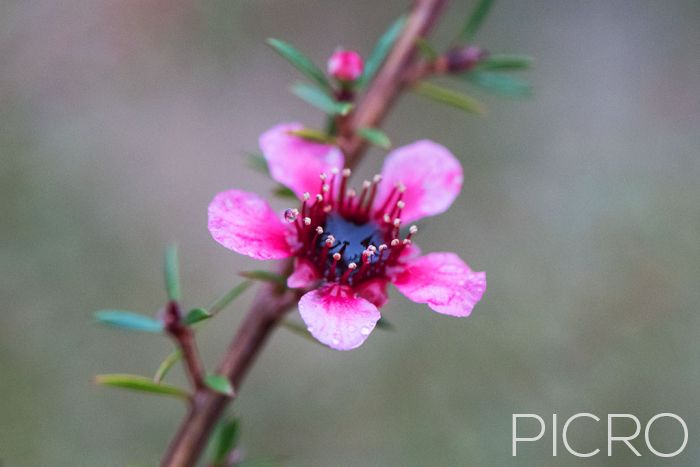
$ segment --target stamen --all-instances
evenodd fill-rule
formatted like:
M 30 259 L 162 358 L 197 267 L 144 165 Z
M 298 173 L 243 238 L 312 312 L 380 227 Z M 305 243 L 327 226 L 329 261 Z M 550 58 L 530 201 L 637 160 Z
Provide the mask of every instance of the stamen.
M 375 199 L 378 185 L 382 178 L 381 175 L 378 174 L 373 177 L 372 184 L 369 197 L 365 208 L 363 211 L 363 216 L 366 220 L 369 217 L 371 209 Z
M 356 210 L 358 214 L 362 212 L 363 210 L 363 204 L 368 193 L 369 187 L 370 189 L 371 184 L 369 181 L 365 180 L 364 182 L 363 180 L 363 187 L 359 198 L 357 204 L 357 208 Z
M 344 208 L 344 198 L 346 190 L 347 181 L 351 174 L 351 170 L 346 168 L 342 170 L 342 176 L 341 183 L 339 191 L 338 200 L 338 207 L 341 213 L 343 212 Z
M 319 192 L 323 192 L 323 186 L 325 185 L 325 181 L 327 177 L 328 176 L 324 173 L 322 173 L 319 175 L 320 181 L 321 179 L 320 185 Z
M 311 241 L 308 245 L 307 248 L 311 249 L 315 249 L 317 244 L 318 237 L 323 234 L 324 230 L 321 226 L 317 226 L 315 230 L 315 233 Z
M 357 268 L 357 264 L 353 262 L 352 262 L 348 264 L 347 269 L 343 274 L 340 280 L 341 283 L 347 283 L 351 273 Z

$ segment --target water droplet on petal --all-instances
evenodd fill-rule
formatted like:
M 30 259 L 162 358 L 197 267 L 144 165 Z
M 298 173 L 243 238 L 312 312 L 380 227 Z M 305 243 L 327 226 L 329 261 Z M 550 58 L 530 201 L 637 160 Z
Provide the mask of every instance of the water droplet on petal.
M 364 326 L 360 329 L 360 333 L 365 336 L 370 334 L 371 331 L 369 327 Z
M 309 326 L 310 327 L 307 327 L 308 332 L 311 332 L 309 333 L 313 332 L 313 327 Z
M 336 346 L 340 343 L 339 339 L 335 338 L 332 341 L 333 345 L 337 345 Z
M 298 216 L 298 210 L 294 209 L 286 209 L 284 213 L 284 217 L 286 221 L 291 223 L 292 222 L 296 221 L 296 220 Z

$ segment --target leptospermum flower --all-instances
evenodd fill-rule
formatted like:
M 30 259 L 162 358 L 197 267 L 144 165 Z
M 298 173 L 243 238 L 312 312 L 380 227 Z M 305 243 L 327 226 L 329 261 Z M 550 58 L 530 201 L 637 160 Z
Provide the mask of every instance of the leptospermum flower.
M 310 333 L 322 343 L 339 350 L 349 350 L 360 346 L 372 331 L 380 317 L 379 309 L 387 302 L 387 284 L 391 282 L 410 300 L 425 304 L 438 313 L 461 317 L 468 316 L 485 291 L 486 283 L 485 273 L 474 271 L 454 253 L 442 252 L 422 255 L 412 240 L 418 228 L 411 224 L 404 236 L 402 227 L 420 219 L 446 211 L 458 195 L 463 179 L 461 164 L 445 147 L 428 140 L 419 141 L 395 150 L 387 156 L 381 174 L 363 183 L 359 192 L 348 187 L 349 169 L 344 169 L 344 157 L 337 147 L 309 141 L 289 133 L 304 128 L 300 123 L 280 124 L 261 135 L 260 145 L 274 179 L 291 189 L 300 198 L 300 206 L 278 214 L 257 194 L 236 190 L 224 191 L 215 196 L 209 207 L 209 230 L 214 239 L 227 248 L 254 258 L 264 260 L 294 257 L 294 269 L 287 281 L 288 287 L 304 291 L 299 303 L 299 311 Z

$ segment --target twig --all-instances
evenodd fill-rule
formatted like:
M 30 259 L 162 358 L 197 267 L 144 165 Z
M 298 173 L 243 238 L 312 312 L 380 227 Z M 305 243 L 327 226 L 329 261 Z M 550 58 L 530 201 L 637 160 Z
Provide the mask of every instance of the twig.
M 376 77 L 359 103 L 350 123 L 352 133 L 341 141 L 341 147 L 346 155 L 346 165 L 355 167 L 364 154 L 366 144 L 353 130 L 363 127 L 377 127 L 395 100 L 403 84 L 404 74 L 415 54 L 416 40 L 426 35 L 435 22 L 446 0 L 415 0 L 406 25 Z M 268 283 L 260 288 L 247 315 L 220 363 L 217 373 L 228 376 L 237 392 L 248 370 L 282 317 L 298 302 L 298 294 L 288 290 L 281 291 Z M 186 467 L 194 465 L 204 447 L 213 427 L 232 398 L 204 389 L 195 391 L 188 413 L 179 428 L 161 462 L 162 467 Z M 291 262 L 285 262 L 283 268 L 289 270 Z
M 171 301 L 166 305 L 165 316 L 165 329 L 177 344 L 181 350 L 187 376 L 190 378 L 192 385 L 195 390 L 200 390 L 204 388 L 204 367 L 199 357 L 193 333 L 191 329 L 183 324 L 179 304 L 175 301 Z

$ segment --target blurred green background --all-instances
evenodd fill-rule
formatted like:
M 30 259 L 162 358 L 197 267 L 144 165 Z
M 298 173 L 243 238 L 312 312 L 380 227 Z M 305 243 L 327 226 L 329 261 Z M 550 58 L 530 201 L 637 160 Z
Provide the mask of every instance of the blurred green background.
M 562 466 L 688 466 L 700 464 L 700 314 L 700 3 L 695 0 L 596 0 L 581 2 L 500 0 L 477 40 L 492 51 L 535 55 L 535 98 L 511 102 L 477 93 L 490 107 L 483 119 L 405 95 L 385 126 L 397 145 L 431 137 L 450 148 L 465 165 L 465 189 L 448 214 L 431 220 L 418 236 L 424 251 L 457 251 L 474 269 L 488 271 L 487 295 L 470 318 L 461 320 L 437 315 L 396 295 L 384 312 L 398 332 L 375 332 L 360 350 L 342 353 L 325 349 L 279 329 L 249 376 L 234 409 L 243 419 L 243 445 L 251 459 L 272 459 L 289 466 Z M 179 240 L 187 305 L 205 305 L 237 282 L 235 272 L 260 266 L 213 243 L 206 229 L 206 206 L 216 192 L 233 187 L 266 193 L 273 183 L 245 166 L 244 151 L 257 149 L 257 135 L 277 122 L 295 120 L 319 126 L 320 115 L 286 91 L 298 74 L 263 43 L 270 35 L 288 40 L 322 63 L 338 44 L 368 53 L 374 41 L 409 2 L 392 1 L 73 0 L 7 1 L 0 4 L 0 296 L 0 462 L 4 466 L 98 466 L 155 465 L 185 410 L 175 401 L 92 386 L 95 373 L 120 372 L 151 374 L 171 347 L 165 339 L 104 329 L 93 324 L 92 311 L 105 307 L 155 312 L 164 301 L 160 268 L 163 245 Z M 519 457 L 511 458 L 511 414 L 524 412 L 565 418 L 578 412 L 635 414 L 644 422 L 657 412 L 677 412 L 688 424 L 691 439 L 683 455 L 666 460 L 651 456 L 639 439 L 642 458 L 622 455 L 577 459 L 564 452 L 552 459 L 549 428 L 543 443 L 522 446 Z M 202 350 L 210 368 L 226 346 L 253 293 L 200 332 Z M 571 438 L 578 450 L 605 449 L 605 422 L 573 425 Z M 453 0 L 433 42 L 444 46 L 456 33 L 473 3 Z M 671 451 L 678 445 L 678 427 L 660 422 L 654 438 L 657 449 Z M 377 172 L 383 153 L 374 150 L 366 160 L 363 173 Z

